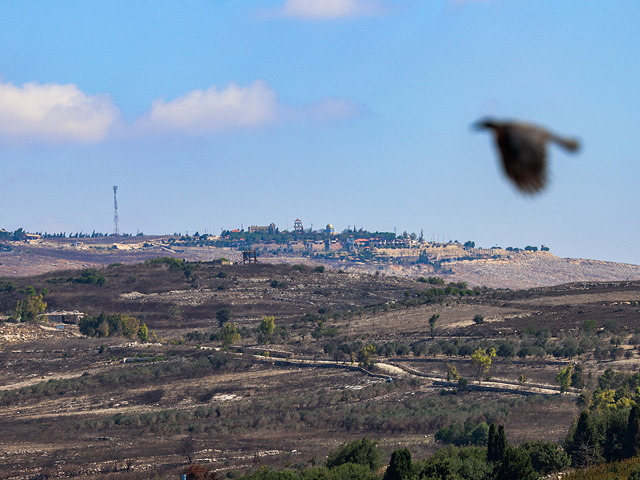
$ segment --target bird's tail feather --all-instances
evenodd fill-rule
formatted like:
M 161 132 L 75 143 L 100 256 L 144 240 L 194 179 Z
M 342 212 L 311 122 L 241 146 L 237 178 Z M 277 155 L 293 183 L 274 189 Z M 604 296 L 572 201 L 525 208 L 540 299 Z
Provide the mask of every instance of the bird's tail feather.
M 580 148 L 580 144 L 578 140 L 570 138 L 565 138 L 554 135 L 551 139 L 564 148 L 570 151 L 575 152 Z

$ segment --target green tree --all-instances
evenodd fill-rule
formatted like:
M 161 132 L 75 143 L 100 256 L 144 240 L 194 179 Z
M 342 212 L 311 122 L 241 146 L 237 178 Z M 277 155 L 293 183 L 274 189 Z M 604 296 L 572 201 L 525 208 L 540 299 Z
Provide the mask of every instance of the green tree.
M 495 451 L 498 461 L 502 461 L 503 458 L 508 445 L 505 432 L 504 425 L 500 425 L 498 428 L 498 433 L 495 445 Z
M 496 357 L 496 352 L 494 348 L 491 348 L 487 350 L 478 348 L 472 355 L 471 359 L 471 363 L 477 373 L 478 378 L 488 373 L 491 367 L 492 362 L 492 358 Z
M 219 326 L 222 328 L 223 325 L 231 319 L 232 313 L 231 309 L 227 308 L 219 309 L 216 313 L 216 318 L 219 322 Z
M 463 428 L 459 423 L 454 423 L 448 428 L 444 427 L 437 431 L 434 437 L 436 441 L 451 444 L 458 446 L 471 445 L 483 445 L 488 443 L 488 435 L 490 427 L 484 422 L 476 423 L 472 421 L 466 421 Z
M 567 391 L 571 384 L 571 378 L 572 370 L 573 366 L 571 364 L 559 371 L 554 380 L 559 384 L 561 393 L 563 393 Z
M 533 467 L 535 471 L 543 475 L 547 475 L 564 469 L 569 466 L 571 462 L 569 457 L 565 451 L 556 443 L 552 442 L 538 441 L 531 441 L 522 443 L 519 448 L 526 452 L 529 456 Z
M 96 332 L 96 336 L 103 337 L 108 337 L 110 333 L 109 324 L 108 320 L 105 318 L 98 323 Z
M 376 348 L 373 344 L 368 344 L 362 348 L 358 352 L 358 360 L 361 367 L 368 367 L 372 362 L 373 356 L 376 352 Z
M 414 478 L 412 460 L 410 451 L 406 448 L 393 451 L 391 458 L 390 463 L 383 477 L 383 480 L 410 480 Z
M 122 336 L 131 339 L 135 338 L 139 331 L 140 327 L 140 319 L 127 315 L 121 315 L 119 320 L 120 326 L 119 330 L 121 331 Z
M 451 381 L 452 378 L 455 381 L 459 380 L 460 376 L 458 372 L 456 367 L 449 364 L 446 365 L 449 369 L 447 373 L 447 381 Z
M 428 480 L 489 480 L 493 478 L 493 463 L 487 462 L 485 448 L 471 447 L 455 447 L 450 445 L 438 450 L 435 454 L 424 460 L 414 462 L 414 469 L 418 478 Z
M 326 461 L 326 467 L 333 468 L 348 463 L 358 464 L 368 467 L 372 470 L 376 470 L 383 466 L 382 457 L 382 453 L 377 446 L 379 439 L 373 440 L 364 437 L 362 439 L 343 444 L 337 449 L 329 454 Z
M 584 375 L 584 368 L 582 364 L 576 364 L 571 375 L 571 386 L 578 389 L 582 390 L 585 386 Z
M 502 459 L 495 476 L 496 480 L 512 480 L 516 479 L 521 480 L 537 480 L 539 477 L 533 468 L 529 455 L 523 450 L 511 446 L 507 446 Z
M 499 460 L 497 452 L 497 445 L 498 435 L 497 428 L 494 422 L 490 424 L 487 443 L 487 460 L 491 462 L 495 462 Z
M 142 342 L 147 342 L 149 339 L 149 331 L 147 326 L 143 323 L 140 327 L 138 332 L 138 336 Z
M 14 309 L 13 316 L 22 322 L 36 322 L 40 319 L 37 317 L 45 311 L 47 303 L 43 301 L 43 297 L 42 294 L 38 295 L 34 293 L 21 300 L 18 300 Z M 42 320 L 47 320 L 44 315 L 39 318 Z
M 434 314 L 430 317 L 429 321 L 431 338 L 435 338 L 435 330 L 437 319 L 438 319 L 440 315 L 438 314 Z
M 629 416 L 625 438 L 626 457 L 632 457 L 640 454 L 640 407 L 636 404 L 634 404 L 631 409 Z
M 229 346 L 240 341 L 241 337 L 237 330 L 236 322 L 227 322 L 224 327 L 221 334 L 223 344 L 224 348 Z
M 12 291 L 17 289 L 17 283 L 13 281 L 10 281 L 0 280 L 0 292 L 12 292 Z
M 259 343 L 264 344 L 270 343 L 275 327 L 275 320 L 274 316 L 267 316 L 263 318 L 261 323 L 258 327 L 259 333 L 258 338 Z
M 600 463 L 603 460 L 600 442 L 602 436 L 597 430 L 588 411 L 583 411 L 565 439 L 563 446 L 565 450 L 571 458 L 571 462 L 573 467 L 582 468 L 596 463 Z

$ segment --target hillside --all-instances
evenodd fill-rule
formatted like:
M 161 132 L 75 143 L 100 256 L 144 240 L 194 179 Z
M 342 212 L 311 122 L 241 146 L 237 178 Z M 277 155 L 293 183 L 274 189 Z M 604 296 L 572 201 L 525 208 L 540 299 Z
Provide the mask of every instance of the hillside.
M 303 255 L 302 245 L 295 245 L 285 252 L 281 246 L 275 251 L 273 245 L 258 245 L 253 246 L 258 251 L 260 263 L 323 265 L 335 270 L 414 278 L 438 275 L 449 281 L 464 281 L 472 285 L 515 289 L 557 285 L 572 282 L 624 281 L 640 279 L 640 266 L 635 265 L 584 259 L 559 258 L 548 252 L 492 250 L 465 248 L 458 244 L 435 244 L 405 249 L 374 248 L 378 256 L 371 259 L 362 256 L 338 254 L 334 249 L 331 256 Z M 88 267 L 103 268 L 112 263 L 130 264 L 161 256 L 170 256 L 191 261 L 209 261 L 223 257 L 235 262 L 242 260 L 242 254 L 238 249 L 183 245 L 172 243 L 176 237 L 121 237 L 116 243 L 110 236 L 92 239 L 53 239 L 24 242 L 5 242 L 11 251 L 0 251 L 0 277 L 9 277 L 39 274 L 57 270 Z M 432 261 L 428 263 L 417 263 L 420 252 L 427 252 Z
M 640 282 L 584 282 L 525 290 L 468 289 L 463 285 L 432 284 L 401 276 L 358 274 L 279 264 L 224 265 L 214 262 L 169 262 L 111 265 L 92 272 L 105 278 L 103 284 L 78 282 L 90 269 L 58 270 L 42 275 L 11 278 L 15 286 L 0 294 L 0 310 L 7 312 L 25 295 L 20 290 L 32 285 L 38 293 L 46 288 L 47 311 L 74 310 L 97 316 L 102 312 L 129 315 L 145 323 L 158 337 L 147 344 L 115 335 L 99 338 L 79 337 L 75 325 L 62 329 L 23 323 L 0 323 L 0 388 L 1 478 L 29 478 L 44 471 L 50 476 L 108 478 L 116 471 L 119 478 L 163 478 L 182 473 L 188 463 L 199 463 L 229 476 L 265 465 L 303 467 L 344 442 L 365 436 L 381 438 L 386 455 L 403 445 L 410 448 L 415 458 L 424 458 L 442 446 L 434 441 L 435 431 L 456 422 L 497 422 L 505 425 L 511 443 L 529 440 L 562 441 L 578 411 L 576 389 L 560 397 L 555 379 L 558 370 L 574 362 L 583 365 L 587 395 L 606 368 L 635 369 L 638 364 L 635 332 L 640 330 Z M 223 352 L 217 312 L 228 307 L 242 338 Z M 488 376 L 481 377 L 469 359 L 472 350 L 491 347 L 498 352 Z M 265 315 L 274 315 L 276 328 L 268 344 L 260 340 L 258 326 Z M 458 393 L 448 378 L 451 366 L 475 388 Z M 373 364 L 361 369 L 363 347 L 374 345 Z M 438 314 L 433 333 L 428 320 Z

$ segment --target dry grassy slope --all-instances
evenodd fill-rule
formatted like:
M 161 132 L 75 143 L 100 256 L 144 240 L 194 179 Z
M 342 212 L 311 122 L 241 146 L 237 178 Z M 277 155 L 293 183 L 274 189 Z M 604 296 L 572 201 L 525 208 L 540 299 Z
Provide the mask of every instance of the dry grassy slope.
M 297 402 L 317 399 L 322 392 L 343 396 L 371 387 L 378 380 L 358 372 L 314 367 L 256 364 L 249 368 L 192 378 L 168 377 L 152 382 L 97 386 L 86 391 L 60 393 L 6 404 L 0 413 L 1 458 L 0 478 L 31 477 L 45 467 L 71 475 L 87 475 L 101 469 L 104 479 L 117 474 L 126 479 L 151 470 L 159 477 L 177 476 L 185 469 L 186 457 L 180 451 L 183 440 L 192 437 L 197 445 L 196 459 L 204 465 L 224 471 L 268 462 L 255 453 L 276 450 L 283 453 L 272 461 L 276 465 L 322 457 L 341 442 L 366 436 L 382 436 L 387 452 L 409 444 L 415 458 L 423 458 L 437 448 L 431 435 L 446 423 L 434 423 L 416 433 L 345 428 L 341 419 L 348 419 L 350 410 L 326 424 L 313 425 L 313 418 L 334 409 L 282 403 L 290 410 L 310 410 L 312 419 L 295 429 L 284 426 L 273 429 L 263 413 L 238 415 L 238 421 L 248 422 L 242 431 L 207 433 L 205 429 L 229 420 L 232 416 L 192 420 L 197 428 L 191 433 L 188 422 L 176 429 L 170 420 L 149 426 L 99 424 L 117 413 L 136 415 L 145 412 L 175 409 L 185 412 L 218 405 L 225 411 L 256 401 L 256 405 L 267 410 L 271 403 L 295 396 Z M 223 266 L 204 264 L 193 268 L 198 280 L 190 281 L 181 269 L 171 270 L 165 265 L 125 265 L 102 270 L 108 281 L 104 287 L 71 283 L 46 283 L 47 278 L 74 276 L 79 272 L 52 273 L 46 277 L 15 278 L 20 287 L 31 284 L 52 290 L 46 298 L 52 305 L 145 314 L 149 325 L 171 339 L 196 328 L 208 332 L 216 329 L 215 309 L 231 304 L 242 326 L 255 327 L 263 314 L 276 313 L 277 325 L 286 325 L 291 336 L 268 348 L 294 352 L 297 358 L 333 360 L 323 349 L 331 339 L 299 335 L 316 327 L 311 323 L 298 330 L 290 326 L 304 314 L 328 305 L 337 310 L 405 299 L 405 293 L 426 289 L 431 285 L 400 277 L 338 274 L 279 265 Z M 405 343 L 460 338 L 518 339 L 517 333 L 531 325 L 549 328 L 555 342 L 562 333 L 579 329 L 585 319 L 618 321 L 621 330 L 630 333 L 640 327 L 640 282 L 591 282 L 515 291 L 486 291 L 480 295 L 441 298 L 441 302 L 345 317 L 327 322 L 342 332 L 334 341 L 393 342 Z M 162 355 L 178 366 L 192 356 L 208 356 L 211 351 L 196 348 L 195 342 L 172 346 L 123 345 L 123 339 L 34 338 L 40 329 L 30 325 L 27 333 L 5 324 L 5 335 L 15 335 L 22 344 L 8 344 L 0 350 L 0 386 L 25 386 L 39 379 L 70 378 L 136 369 L 140 364 L 122 363 L 122 357 Z M 540 439 L 561 441 L 580 408 L 568 400 L 518 404 L 504 420 L 511 443 Z M 544 359 L 495 359 L 491 374 L 497 382 L 515 384 L 522 373 L 527 375 L 527 385 L 553 385 L 556 372 L 570 360 L 548 357 Z M 419 406 L 421 400 L 446 398 L 436 394 L 442 389 L 421 377 L 417 385 L 408 384 L 365 401 L 367 408 L 380 409 L 403 404 Z M 445 378 L 450 363 L 466 378 L 474 378 L 469 357 L 430 356 L 385 358 L 386 362 L 410 367 L 430 377 Z M 478 406 L 506 397 L 522 403 L 524 398 L 507 393 L 475 392 L 451 398 L 450 408 L 462 400 Z M 607 367 L 635 369 L 639 358 L 635 352 L 631 359 L 600 362 L 584 357 L 585 368 L 596 378 Z M 430 340 L 428 319 L 438 312 L 435 340 Z M 21 293 L 0 294 L 0 303 L 12 305 Z M 336 404 L 336 412 L 363 404 L 355 399 Z M 181 318 L 168 318 L 167 309 L 174 304 L 183 309 Z M 478 313 L 485 317 L 485 323 L 477 326 L 472 319 Z M 255 346 L 255 336 L 242 339 L 243 346 Z M 78 429 L 79 421 L 88 421 L 98 426 Z M 204 341 L 205 348 L 219 346 L 219 342 Z M 55 430 L 57 443 L 45 442 Z M 282 286 L 271 288 L 271 280 L 282 282 Z M 104 343 L 108 349 L 101 354 L 98 347 Z M 280 412 L 266 410 L 274 419 Z M 132 463 L 135 473 L 126 471 Z
M 451 267 L 455 273 L 454 277 L 463 279 L 471 284 L 479 284 L 494 288 L 509 288 L 516 289 L 555 285 L 574 282 L 621 281 L 640 279 L 640 266 L 628 264 L 591 260 L 564 258 L 560 258 L 546 252 L 539 252 L 532 254 L 525 254 L 509 260 L 479 260 L 455 262 Z
M 443 263 L 443 268 L 454 273 L 443 272 L 427 265 L 393 265 L 381 267 L 377 265 L 330 261 L 322 263 L 333 269 L 342 269 L 351 273 L 365 273 L 372 274 L 379 271 L 382 275 L 414 278 L 436 275 L 444 278 L 449 282 L 453 281 L 457 282 L 464 281 L 473 286 L 486 286 L 492 288 L 522 289 L 556 285 L 575 282 L 603 282 L 640 280 L 640 266 L 636 265 L 585 259 L 559 258 L 548 252 L 518 252 L 506 257 L 471 260 L 460 260 Z M 278 257 L 271 259 L 263 259 L 262 262 L 311 263 L 315 263 L 299 257 L 289 258 Z

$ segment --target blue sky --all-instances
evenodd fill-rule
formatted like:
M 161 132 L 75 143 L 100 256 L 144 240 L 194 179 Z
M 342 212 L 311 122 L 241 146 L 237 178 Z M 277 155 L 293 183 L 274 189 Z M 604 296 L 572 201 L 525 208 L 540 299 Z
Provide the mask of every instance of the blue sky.
M 63 1 L 0 1 L 0 161 L 1 229 L 56 232 L 113 232 L 113 185 L 117 185 L 121 231 L 150 234 L 209 232 L 274 222 L 280 229 L 292 228 L 296 217 L 316 230 L 331 222 L 338 231 L 355 225 L 373 231 L 423 232 L 427 239 L 473 240 L 480 247 L 547 245 L 555 255 L 640 264 L 638 209 L 640 197 L 640 2 L 588 0 L 373 0 Z M 543 193 L 524 197 L 502 175 L 491 137 L 471 130 L 471 123 L 486 115 L 528 120 L 582 140 L 584 148 L 576 155 L 550 148 L 551 183 Z

